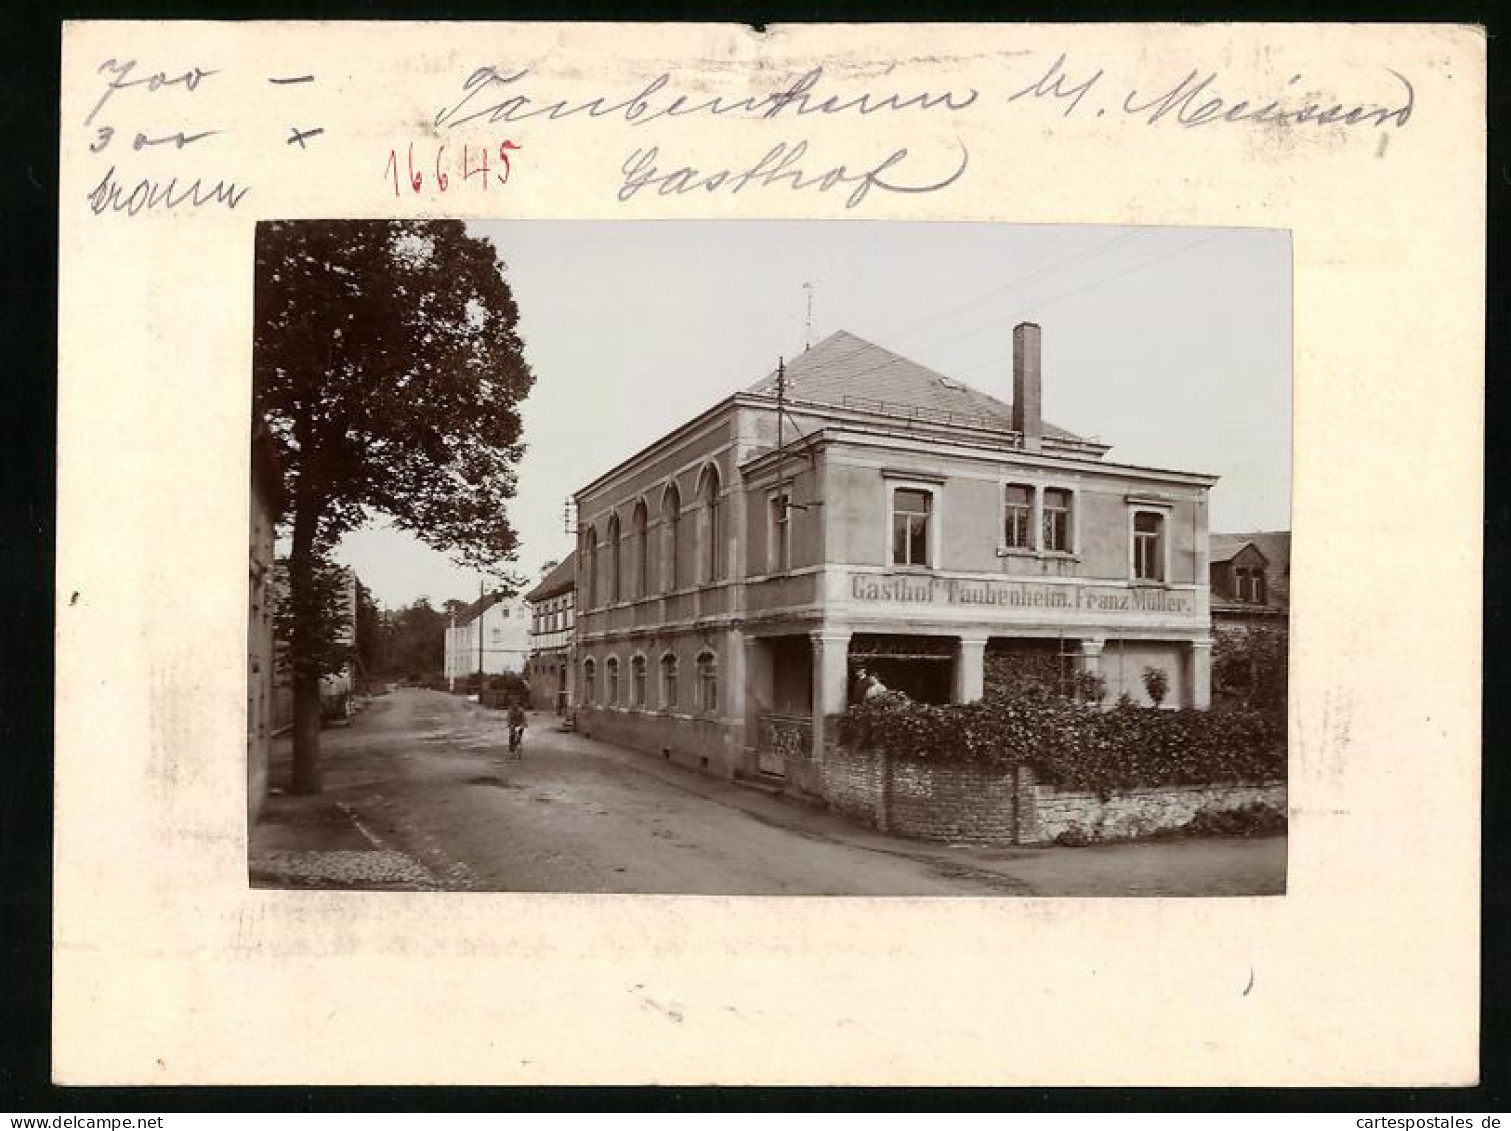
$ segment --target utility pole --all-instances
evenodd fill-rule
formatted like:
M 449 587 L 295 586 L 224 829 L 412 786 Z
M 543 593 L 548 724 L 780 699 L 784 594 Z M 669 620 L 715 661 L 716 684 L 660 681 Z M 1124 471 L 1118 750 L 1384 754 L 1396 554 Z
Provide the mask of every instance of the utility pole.
M 483 643 L 483 628 L 485 585 L 484 579 L 480 577 L 479 584 L 479 592 L 478 613 L 475 621 L 478 643 L 478 703 L 482 702 L 484 668 Z
M 786 385 L 784 359 L 779 356 L 779 363 L 776 388 L 777 394 L 777 448 L 779 452 L 783 446 L 784 440 L 783 428 L 784 424 Z

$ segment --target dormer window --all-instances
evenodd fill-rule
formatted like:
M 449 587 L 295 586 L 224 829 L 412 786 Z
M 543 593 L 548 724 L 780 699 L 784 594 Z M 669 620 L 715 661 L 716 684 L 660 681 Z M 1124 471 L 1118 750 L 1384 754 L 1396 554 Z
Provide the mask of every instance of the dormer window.
M 1267 598 L 1264 571 L 1257 567 L 1241 567 L 1234 568 L 1236 599 L 1243 602 L 1265 605 Z

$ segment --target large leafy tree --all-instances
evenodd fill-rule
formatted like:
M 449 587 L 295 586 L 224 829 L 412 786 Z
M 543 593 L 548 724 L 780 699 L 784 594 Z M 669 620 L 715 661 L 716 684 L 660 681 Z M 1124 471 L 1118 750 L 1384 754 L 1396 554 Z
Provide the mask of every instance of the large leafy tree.
M 513 581 L 504 570 L 515 554 L 517 539 L 505 509 L 517 486 L 515 469 L 522 450 L 518 405 L 533 383 L 517 331 L 518 311 L 497 253 L 489 242 L 469 236 L 459 221 L 291 221 L 260 224 L 256 242 L 254 382 L 256 401 L 275 438 L 286 481 L 284 527 L 289 537 L 290 650 L 294 699 L 294 790 L 307 793 L 319 790 L 319 688 L 323 657 L 320 577 L 339 538 L 379 514 L 465 565 Z

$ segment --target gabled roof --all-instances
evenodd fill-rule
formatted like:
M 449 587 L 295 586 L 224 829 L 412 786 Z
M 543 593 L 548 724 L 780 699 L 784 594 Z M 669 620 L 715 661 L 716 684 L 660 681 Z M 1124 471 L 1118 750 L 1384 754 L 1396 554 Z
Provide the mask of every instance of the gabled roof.
M 473 601 L 455 613 L 455 624 L 462 625 L 469 623 L 493 606 L 505 600 L 503 594 L 495 592 Z
M 1211 535 L 1210 540 L 1209 563 L 1216 564 L 1235 560 L 1246 550 L 1251 550 L 1263 563 L 1268 564 L 1268 560 L 1254 544 L 1241 536 Z
M 1289 531 L 1274 532 L 1232 533 L 1211 533 L 1209 540 L 1209 561 L 1214 562 L 1230 561 L 1245 545 L 1253 545 L 1264 558 L 1268 569 L 1285 576 L 1289 574 L 1290 546 L 1291 536 Z
M 1011 405 L 847 332 L 841 329 L 785 364 L 786 395 L 789 400 L 883 412 L 916 409 L 938 417 L 938 422 L 1013 431 Z M 747 389 L 748 394 L 775 396 L 778 376 L 775 371 Z M 1042 435 L 1058 439 L 1081 440 L 1076 435 L 1045 421 Z
M 559 563 L 532 589 L 526 593 L 524 599 L 531 602 L 543 600 L 566 592 L 575 587 L 575 550 Z

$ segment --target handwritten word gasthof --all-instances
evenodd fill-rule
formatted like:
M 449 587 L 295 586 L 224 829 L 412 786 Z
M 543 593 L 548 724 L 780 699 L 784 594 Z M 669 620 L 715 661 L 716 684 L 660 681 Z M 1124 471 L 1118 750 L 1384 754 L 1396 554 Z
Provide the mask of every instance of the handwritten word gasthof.
M 959 139 L 959 164 L 941 179 L 907 184 L 882 175 L 901 166 L 910 156 L 908 148 L 899 148 L 867 167 L 855 172 L 842 163 L 814 172 L 802 166 L 808 147 L 805 141 L 777 143 L 756 161 L 743 168 L 704 170 L 685 165 L 668 169 L 659 168 L 660 153 L 656 146 L 632 152 L 622 168 L 624 180 L 616 195 L 621 202 L 626 202 L 645 190 L 661 196 L 677 196 L 693 192 L 737 194 L 749 187 L 760 189 L 783 187 L 793 191 L 810 190 L 826 193 L 838 187 L 851 186 L 844 203 L 847 209 L 859 206 L 873 189 L 885 192 L 915 194 L 935 192 L 951 186 L 965 174 L 970 156 Z

